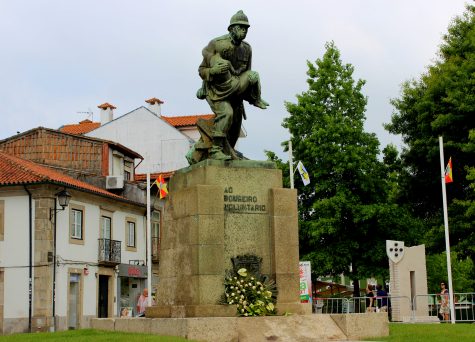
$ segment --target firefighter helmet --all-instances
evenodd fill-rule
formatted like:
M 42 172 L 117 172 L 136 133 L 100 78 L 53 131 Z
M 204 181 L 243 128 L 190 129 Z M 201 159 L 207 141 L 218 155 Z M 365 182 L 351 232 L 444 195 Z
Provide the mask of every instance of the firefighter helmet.
M 237 25 L 243 25 L 247 27 L 250 27 L 247 16 L 246 16 L 242 10 L 240 10 L 230 18 L 230 24 L 228 27 L 228 31 L 232 26 Z

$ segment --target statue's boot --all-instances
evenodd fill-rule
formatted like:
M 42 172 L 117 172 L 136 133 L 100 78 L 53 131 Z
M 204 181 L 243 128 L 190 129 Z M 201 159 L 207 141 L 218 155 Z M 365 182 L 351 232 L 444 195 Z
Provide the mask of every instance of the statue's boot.
M 214 146 L 213 146 L 210 151 L 210 158 L 216 160 L 231 160 L 232 158 L 232 157 L 223 153 L 221 148 Z
M 223 150 L 224 143 L 226 138 L 225 138 L 224 134 L 215 132 L 213 135 L 213 145 L 210 150 L 210 158 L 216 160 L 231 160 L 232 158 L 231 156 L 224 153 Z

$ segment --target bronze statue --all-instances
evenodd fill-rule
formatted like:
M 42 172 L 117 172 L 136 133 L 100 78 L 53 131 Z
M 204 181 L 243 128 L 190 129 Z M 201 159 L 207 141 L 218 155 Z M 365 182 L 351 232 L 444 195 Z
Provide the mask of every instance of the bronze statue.
M 231 17 L 228 29 L 229 33 L 223 36 L 214 39 L 202 50 L 203 60 L 199 67 L 199 74 L 203 81 L 203 87 L 196 92 L 199 99 L 206 99 L 215 115 L 214 120 L 200 120 L 197 124 L 202 137 L 194 146 L 187 155 L 188 161 L 192 164 L 208 158 L 220 160 L 243 159 L 235 152 L 234 147 L 240 134 L 242 118 L 246 119 L 243 99 L 251 104 L 265 110 L 269 104 L 261 98 L 261 90 L 259 76 L 257 72 L 251 70 L 252 49 L 250 45 L 244 41 L 250 26 L 247 17 L 241 10 Z

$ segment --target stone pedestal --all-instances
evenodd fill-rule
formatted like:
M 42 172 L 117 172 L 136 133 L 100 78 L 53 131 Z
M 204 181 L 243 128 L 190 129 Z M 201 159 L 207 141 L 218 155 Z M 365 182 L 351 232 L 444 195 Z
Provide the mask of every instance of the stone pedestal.
M 301 341 L 309 342 L 358 340 L 368 338 L 384 337 L 389 335 L 389 325 L 386 313 L 364 313 L 360 314 L 326 314 L 254 317 L 209 317 L 175 318 L 156 318 L 152 319 L 134 318 L 98 318 L 90 320 L 93 329 L 134 333 L 156 334 L 164 336 L 179 336 L 187 339 L 199 341 L 218 342 Z
M 223 317 L 235 315 L 235 307 L 230 305 L 218 305 L 219 300 L 224 291 L 225 270 L 232 270 L 231 258 L 241 255 L 252 254 L 262 258 L 261 272 L 276 281 L 278 292 L 277 308 L 279 313 L 290 312 L 300 314 L 311 313 L 311 306 L 300 304 L 299 296 L 297 203 L 295 190 L 282 188 L 282 172 L 275 168 L 275 164 L 270 162 L 242 161 L 232 161 L 226 162 L 207 160 L 176 172 L 169 185 L 169 195 L 164 214 L 165 219 L 161 242 L 159 273 L 159 283 L 157 287 L 157 305 L 146 309 L 146 317 Z

